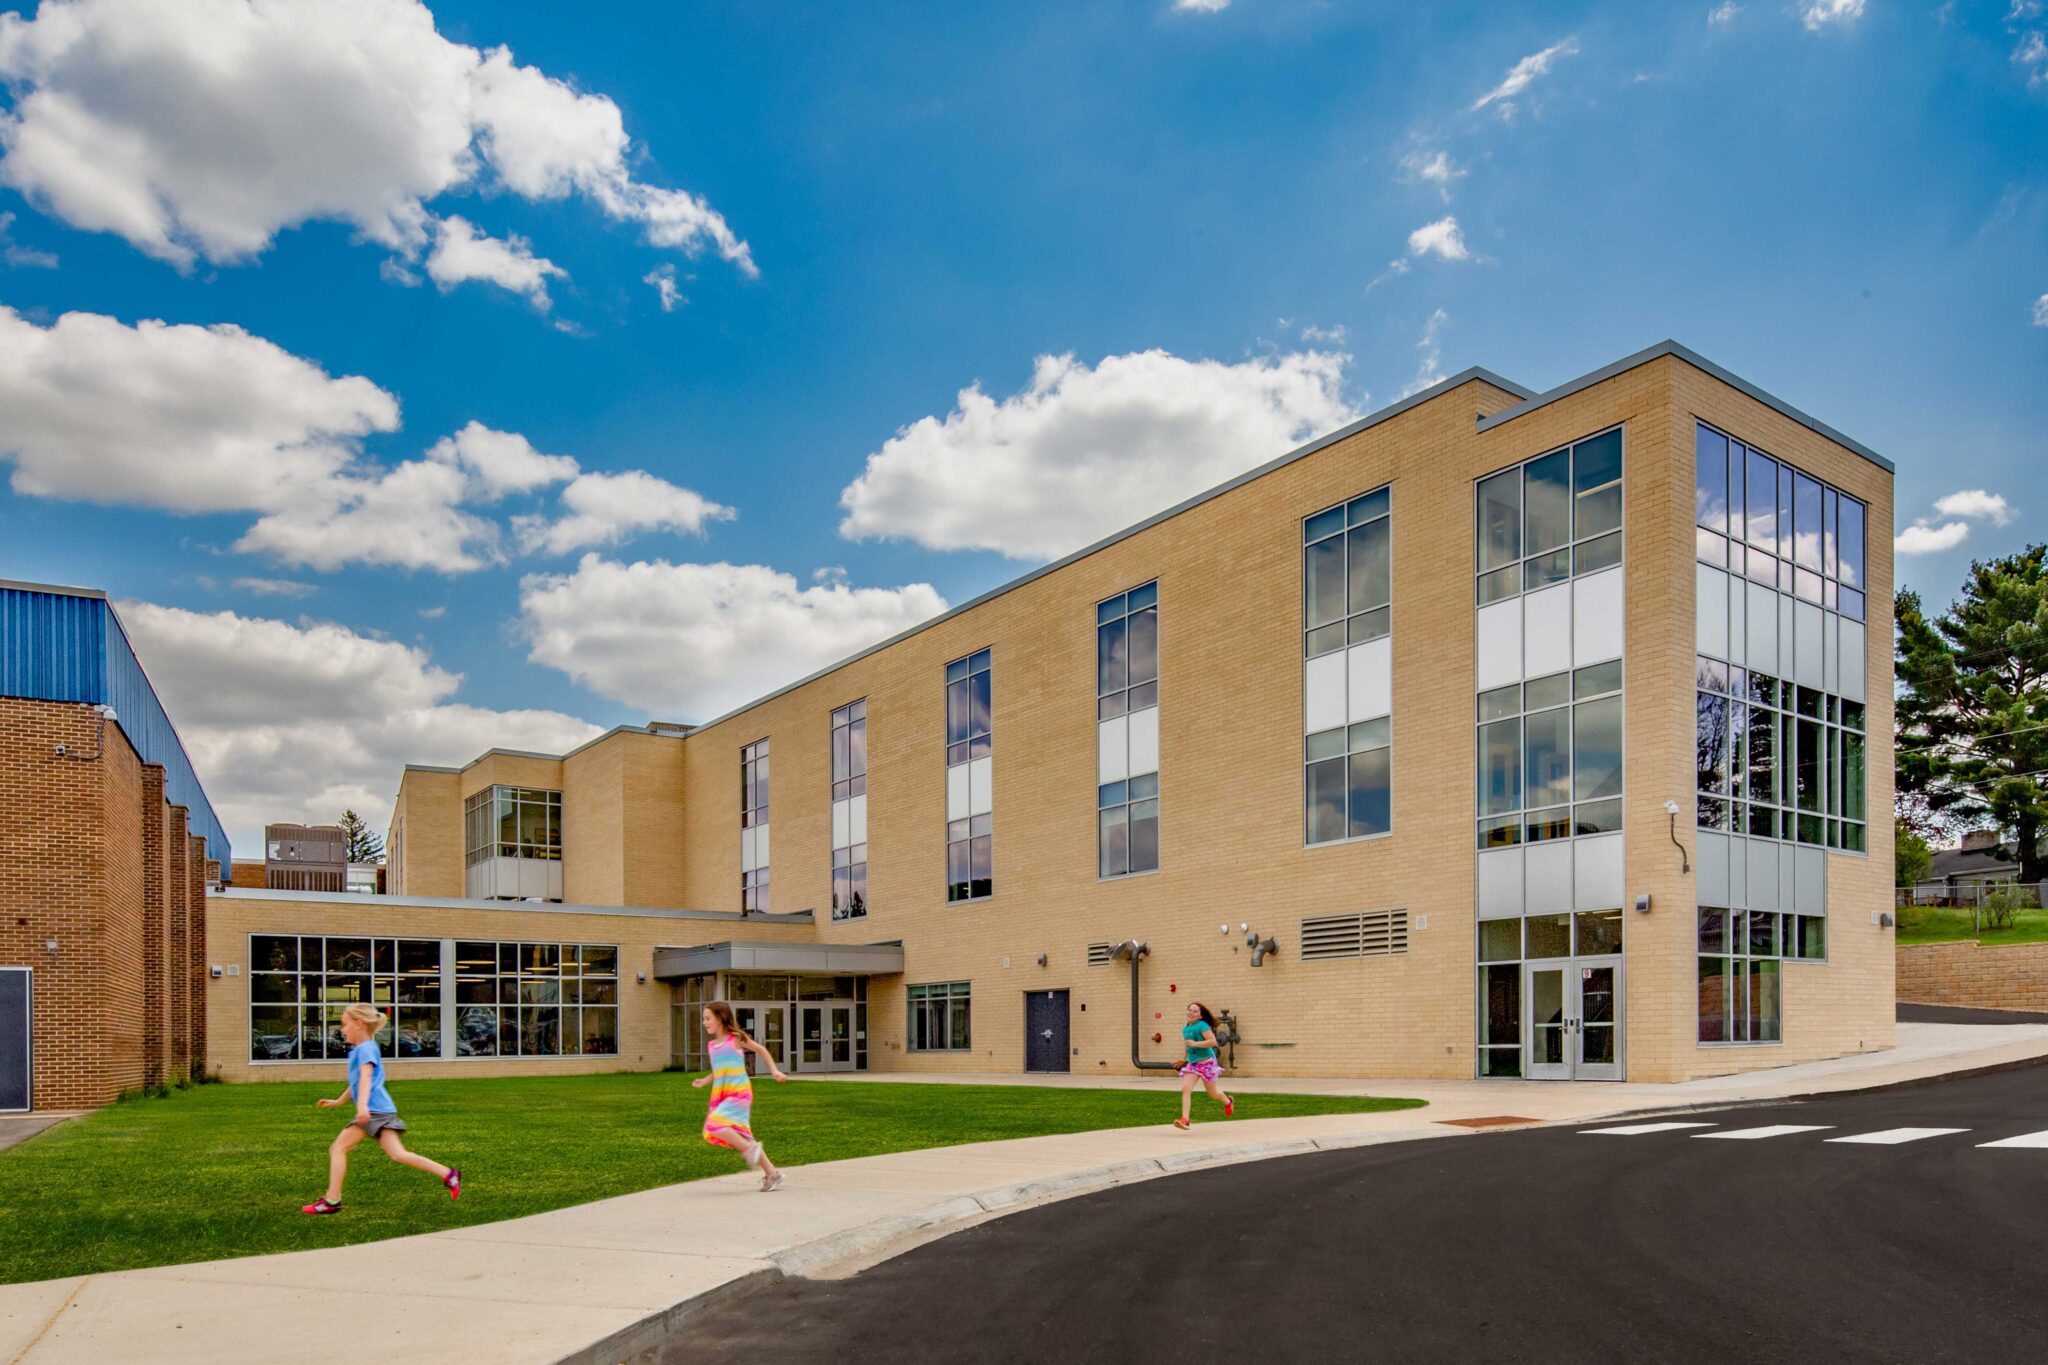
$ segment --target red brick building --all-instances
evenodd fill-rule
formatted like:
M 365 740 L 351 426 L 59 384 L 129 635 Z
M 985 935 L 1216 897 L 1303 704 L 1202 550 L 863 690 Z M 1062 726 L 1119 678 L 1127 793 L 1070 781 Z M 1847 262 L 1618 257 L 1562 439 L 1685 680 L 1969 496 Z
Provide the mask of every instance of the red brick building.
M 97 591 L 0 581 L 0 1111 L 78 1109 L 107 1103 L 123 1092 L 195 1075 L 205 1060 L 206 891 L 232 856 L 224 832 L 111 604 Z

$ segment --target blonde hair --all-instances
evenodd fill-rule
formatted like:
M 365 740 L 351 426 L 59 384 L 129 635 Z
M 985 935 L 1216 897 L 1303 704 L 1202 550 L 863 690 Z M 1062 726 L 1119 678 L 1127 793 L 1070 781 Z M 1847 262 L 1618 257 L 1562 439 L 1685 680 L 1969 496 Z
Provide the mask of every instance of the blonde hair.
M 342 1012 L 343 1019 L 351 1019 L 368 1026 L 373 1033 L 381 1031 L 387 1017 L 373 1005 L 368 1003 L 358 1002 L 347 1005 Z

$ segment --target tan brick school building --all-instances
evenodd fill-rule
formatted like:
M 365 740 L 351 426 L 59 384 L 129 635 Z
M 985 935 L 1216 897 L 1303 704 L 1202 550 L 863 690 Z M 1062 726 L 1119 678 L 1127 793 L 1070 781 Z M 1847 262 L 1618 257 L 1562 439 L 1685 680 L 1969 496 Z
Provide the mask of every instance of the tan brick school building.
M 389 829 L 386 898 L 229 890 L 208 904 L 207 1056 L 229 1078 L 301 1078 L 326 1060 L 341 1002 L 366 996 L 394 1007 L 387 1049 L 403 1068 L 473 1074 L 698 1064 L 697 1005 L 724 997 L 793 1070 L 1122 1073 L 1172 1062 L 1187 1001 L 1226 1011 L 1245 1074 L 1673 1080 L 1889 1047 L 1894 1033 L 1891 886 L 1891 467 L 1864 446 L 1668 342 L 1541 395 L 1473 369 L 743 708 L 704 724 L 620 728 L 564 756 L 491 750 L 461 769 L 407 768 Z

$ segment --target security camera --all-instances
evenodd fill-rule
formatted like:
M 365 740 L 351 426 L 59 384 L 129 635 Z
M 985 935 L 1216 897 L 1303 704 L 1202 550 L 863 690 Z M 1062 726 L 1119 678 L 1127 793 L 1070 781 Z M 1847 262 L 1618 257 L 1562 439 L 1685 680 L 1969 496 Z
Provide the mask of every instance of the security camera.
M 1675 815 L 1680 812 L 1680 808 L 1676 801 L 1667 799 L 1663 804 L 1663 808 L 1668 815 Z

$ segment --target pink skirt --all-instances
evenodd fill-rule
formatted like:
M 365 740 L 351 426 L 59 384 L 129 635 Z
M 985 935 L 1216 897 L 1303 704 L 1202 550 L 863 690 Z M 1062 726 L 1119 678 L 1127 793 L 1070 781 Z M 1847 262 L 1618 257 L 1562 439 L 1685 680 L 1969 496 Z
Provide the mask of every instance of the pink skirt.
M 1217 1061 L 1213 1058 L 1185 1063 L 1179 1070 L 1179 1075 L 1192 1075 L 1206 1082 L 1215 1083 L 1220 1077 L 1220 1069 Z

